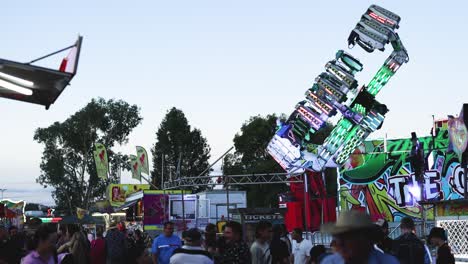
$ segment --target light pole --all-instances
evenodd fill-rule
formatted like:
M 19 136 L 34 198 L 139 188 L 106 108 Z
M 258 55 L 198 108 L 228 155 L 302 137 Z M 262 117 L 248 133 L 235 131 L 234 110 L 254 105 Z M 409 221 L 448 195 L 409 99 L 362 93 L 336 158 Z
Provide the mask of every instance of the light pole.
M 4 191 L 8 190 L 6 189 L 0 189 L 1 193 L 2 193 L 1 197 L 2 201 L 4 198 L 4 194 L 3 196 Z

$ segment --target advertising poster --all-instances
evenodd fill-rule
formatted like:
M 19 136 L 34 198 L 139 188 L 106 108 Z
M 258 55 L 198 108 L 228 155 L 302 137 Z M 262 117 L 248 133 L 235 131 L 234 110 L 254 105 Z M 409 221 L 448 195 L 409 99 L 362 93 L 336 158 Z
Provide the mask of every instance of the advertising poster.
M 124 204 L 127 197 L 136 192 L 144 190 L 149 190 L 151 185 L 147 184 L 111 184 L 108 188 L 108 196 L 110 204 L 114 207 L 118 207 Z
M 444 201 L 461 199 L 463 195 L 463 172 L 456 153 L 448 151 L 449 139 L 447 128 L 447 122 L 435 122 L 437 134 L 433 137 L 420 137 L 428 164 L 424 177 L 424 187 L 422 191 L 416 182 L 415 175 L 410 163 L 410 152 L 412 145 L 410 137 L 406 139 L 380 140 L 366 141 L 353 153 L 340 173 L 340 196 L 341 210 L 362 209 L 369 213 L 374 220 L 384 218 L 388 221 L 397 221 L 406 216 L 417 218 L 422 218 L 422 208 L 419 204 L 421 192 L 427 201 Z M 434 215 L 433 210 L 427 210 L 427 219 L 433 219 Z

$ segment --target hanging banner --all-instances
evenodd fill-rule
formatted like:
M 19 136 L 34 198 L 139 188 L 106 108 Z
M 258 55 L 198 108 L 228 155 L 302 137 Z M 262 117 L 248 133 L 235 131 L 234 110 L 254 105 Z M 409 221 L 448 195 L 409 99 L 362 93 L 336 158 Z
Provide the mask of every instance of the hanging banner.
M 146 173 L 144 174 L 149 175 L 149 167 L 147 151 L 142 147 L 140 146 L 136 146 L 138 162 L 139 163 L 141 172 Z
M 140 181 L 141 181 L 141 168 L 139 164 L 137 156 L 133 155 L 130 155 L 130 163 L 132 174 L 132 178 L 136 179 Z
M 99 178 L 105 179 L 107 178 L 108 170 L 108 158 L 106 149 L 104 145 L 100 143 L 96 143 L 95 146 L 94 156 L 96 167 L 97 173 Z

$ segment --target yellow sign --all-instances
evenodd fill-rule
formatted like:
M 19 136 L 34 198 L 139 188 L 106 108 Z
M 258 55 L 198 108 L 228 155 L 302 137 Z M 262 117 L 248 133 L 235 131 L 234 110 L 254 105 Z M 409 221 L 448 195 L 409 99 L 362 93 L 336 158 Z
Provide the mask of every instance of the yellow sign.
M 147 184 L 111 184 L 108 188 L 108 198 L 111 205 L 111 206 L 116 207 L 120 206 L 124 204 L 127 197 L 136 192 L 144 190 L 149 190 L 151 185 Z

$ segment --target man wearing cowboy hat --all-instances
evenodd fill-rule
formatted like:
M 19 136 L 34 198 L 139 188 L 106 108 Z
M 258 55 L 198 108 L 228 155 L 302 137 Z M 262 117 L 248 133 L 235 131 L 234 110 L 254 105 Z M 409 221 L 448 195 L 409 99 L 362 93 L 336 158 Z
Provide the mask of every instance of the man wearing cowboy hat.
M 332 263 L 361 264 L 374 264 L 381 263 L 390 264 L 399 263 L 397 259 L 390 255 L 377 251 L 374 247 L 374 237 L 376 232 L 376 228 L 368 215 L 357 211 L 348 211 L 340 214 L 335 224 L 322 225 L 322 232 L 324 232 L 332 234 L 336 243 L 337 253 L 327 257 L 320 263 L 328 264 Z M 342 263 L 337 255 L 337 254 L 341 256 Z

